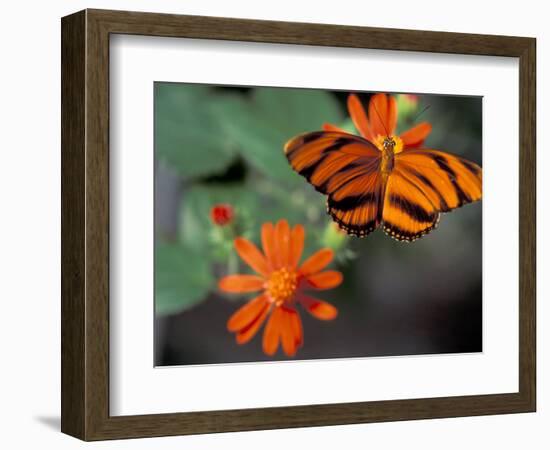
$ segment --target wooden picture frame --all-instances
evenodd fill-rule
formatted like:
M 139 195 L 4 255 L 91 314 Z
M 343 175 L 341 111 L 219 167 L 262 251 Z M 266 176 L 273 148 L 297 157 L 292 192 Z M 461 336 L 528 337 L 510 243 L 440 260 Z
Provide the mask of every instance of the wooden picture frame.
M 62 410 L 61 427 L 63 432 L 84 440 L 114 439 L 389 421 L 511 413 L 536 411 L 536 335 L 535 331 L 536 231 L 536 177 L 535 75 L 536 41 L 532 38 L 496 36 L 267 21 L 98 10 L 85 10 L 63 18 L 62 28 Z M 519 150 L 520 167 L 519 240 L 519 392 L 500 394 L 265 408 L 255 409 L 124 416 L 109 416 L 109 38 L 110 34 L 123 34 L 342 47 L 513 57 L 519 58 L 520 99 L 519 104 L 520 129 Z

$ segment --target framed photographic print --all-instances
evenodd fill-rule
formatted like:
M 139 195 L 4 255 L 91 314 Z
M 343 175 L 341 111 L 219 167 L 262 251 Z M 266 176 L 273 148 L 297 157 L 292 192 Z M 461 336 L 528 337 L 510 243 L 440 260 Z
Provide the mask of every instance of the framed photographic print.
M 535 411 L 535 38 L 526 38 L 96 10 L 87 10 L 62 18 L 62 432 L 87 440 L 125 438 L 523 412 Z

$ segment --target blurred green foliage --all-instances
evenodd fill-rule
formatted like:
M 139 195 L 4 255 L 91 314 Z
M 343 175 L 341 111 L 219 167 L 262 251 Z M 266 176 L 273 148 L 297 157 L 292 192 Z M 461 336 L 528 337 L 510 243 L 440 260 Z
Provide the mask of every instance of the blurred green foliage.
M 158 314 L 168 314 L 177 312 L 190 307 L 204 299 L 214 282 L 209 262 L 201 253 L 181 244 L 173 245 L 160 244 L 156 246 L 155 253 L 155 309 Z
M 334 98 L 324 91 L 264 88 L 255 90 L 247 101 L 243 101 L 246 107 L 237 109 L 227 114 L 221 110 L 218 118 L 222 128 L 235 143 L 244 159 L 266 177 L 286 183 L 298 184 L 300 180 L 289 168 L 282 150 L 285 142 L 297 134 L 313 130 L 319 129 L 324 121 L 333 121 L 340 122 L 342 118 L 340 109 Z
M 240 102 L 235 102 L 233 98 L 213 99 L 209 94 L 208 88 L 201 86 L 193 86 L 178 84 L 156 83 L 155 88 L 155 152 L 158 159 L 169 165 L 183 176 L 192 177 L 203 176 L 223 170 L 233 159 L 235 155 L 235 147 L 222 131 L 217 118 L 224 112 L 231 114 L 232 109 L 240 107 Z

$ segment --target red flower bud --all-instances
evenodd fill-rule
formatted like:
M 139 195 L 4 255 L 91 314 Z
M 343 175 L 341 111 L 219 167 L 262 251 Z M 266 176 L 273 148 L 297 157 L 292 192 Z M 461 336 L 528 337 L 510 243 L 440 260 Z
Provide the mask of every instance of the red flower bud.
M 233 220 L 234 215 L 234 211 L 232 206 L 228 204 L 216 204 L 211 208 L 210 215 L 212 221 L 215 225 L 220 226 L 225 226 Z

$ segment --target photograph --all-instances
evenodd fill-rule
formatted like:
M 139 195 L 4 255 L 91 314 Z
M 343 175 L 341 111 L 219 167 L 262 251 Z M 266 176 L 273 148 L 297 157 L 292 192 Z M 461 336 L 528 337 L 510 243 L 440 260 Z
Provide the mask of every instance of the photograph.
M 209 85 L 158 81 L 154 83 L 155 259 L 154 366 L 171 366 L 399 356 L 482 352 L 482 114 L 483 98 L 479 96 L 366 91 L 355 92 L 286 87 Z

